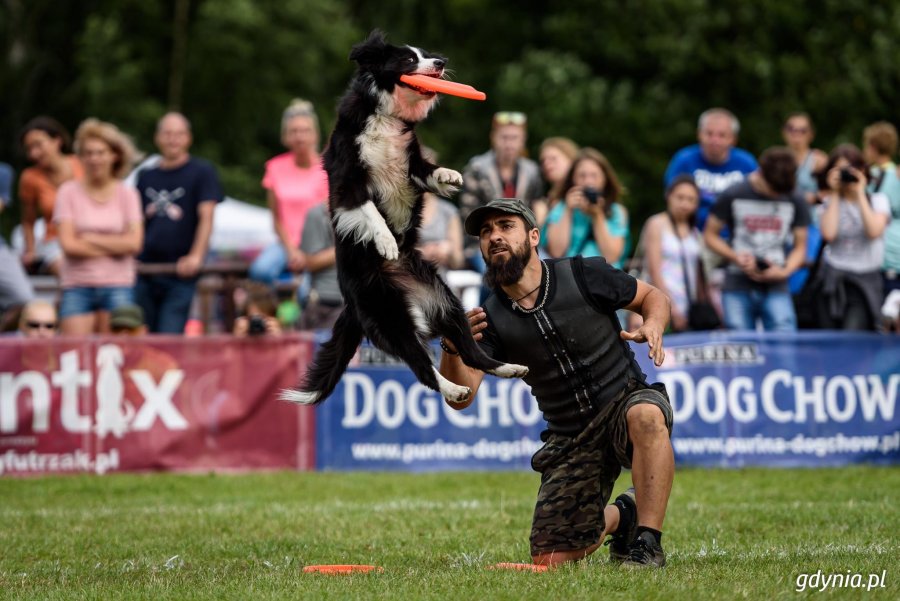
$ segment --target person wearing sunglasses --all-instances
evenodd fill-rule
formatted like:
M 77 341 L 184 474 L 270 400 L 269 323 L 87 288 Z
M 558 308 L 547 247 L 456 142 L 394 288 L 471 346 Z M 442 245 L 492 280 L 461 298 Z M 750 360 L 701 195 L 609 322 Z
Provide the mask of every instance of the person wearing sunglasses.
M 793 154 L 797 164 L 796 179 L 796 192 L 801 195 L 811 208 L 820 202 L 818 175 L 825 167 L 829 157 L 824 151 L 811 147 L 816 132 L 811 117 L 802 111 L 789 114 L 782 127 L 782 136 L 786 146 Z M 805 328 L 813 327 L 813 320 L 808 318 L 809 314 L 800 304 L 800 294 L 809 276 L 810 268 L 816 261 L 821 245 L 821 236 L 817 223 L 817 214 L 814 210 L 811 214 L 812 220 L 808 229 L 807 253 L 804 265 L 789 277 L 789 288 L 798 311 L 798 327 Z
M 41 339 L 53 338 L 57 336 L 58 321 L 56 308 L 52 303 L 37 298 L 25 304 L 21 312 L 18 329 L 21 336 L 26 338 Z
M 801 193 L 809 205 L 817 204 L 818 183 L 816 174 L 822 171 L 828 159 L 827 155 L 824 151 L 810 147 L 815 136 L 815 130 L 810 116 L 803 112 L 795 112 L 788 116 L 782 128 L 782 136 L 786 146 L 791 150 L 798 165 L 797 174 L 797 191 Z
M 464 184 L 459 196 L 460 216 L 464 221 L 472 211 L 499 197 L 522 199 L 531 209 L 544 196 L 542 176 L 538 164 L 526 157 L 527 117 L 523 112 L 501 111 L 493 115 L 490 135 L 491 149 L 470 159 L 463 172 Z M 469 267 L 484 273 L 484 263 L 476 240 L 467 237 L 464 241 L 464 253 Z M 542 214 L 546 212 L 539 209 L 538 213 Z

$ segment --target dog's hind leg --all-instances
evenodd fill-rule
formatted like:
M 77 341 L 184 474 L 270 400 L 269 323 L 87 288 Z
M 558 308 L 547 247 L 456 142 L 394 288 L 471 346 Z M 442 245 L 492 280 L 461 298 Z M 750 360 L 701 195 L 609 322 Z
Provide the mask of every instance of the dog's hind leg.
M 529 370 L 526 366 L 510 363 L 504 363 L 496 360 L 487 355 L 473 338 L 470 325 L 467 318 L 460 307 L 459 312 L 455 311 L 444 325 L 444 336 L 452 342 L 459 353 L 464 364 L 474 368 L 499 377 L 510 378 L 520 378 L 526 376 Z
M 279 399 L 302 404 L 318 404 L 327 398 L 336 387 L 363 338 L 362 328 L 349 307 L 345 307 L 334 326 L 331 338 L 320 347 L 300 389 L 286 389 L 281 392 Z
M 425 316 L 419 308 L 411 308 L 405 316 L 395 313 L 395 319 L 410 319 L 410 323 L 404 327 L 399 327 L 380 330 L 371 340 L 380 349 L 404 361 L 409 367 L 420 383 L 433 390 L 439 391 L 444 398 L 454 403 L 461 403 L 469 398 L 471 391 L 469 387 L 456 384 L 443 377 L 434 366 L 429 345 L 420 338 L 420 332 L 424 330 Z M 413 338 L 409 336 L 410 328 L 417 332 Z
M 458 385 L 445 378 L 436 368 L 432 367 L 434 371 L 438 384 L 439 390 L 443 398 L 452 403 L 458 404 L 467 401 L 471 394 L 471 389 L 466 386 Z

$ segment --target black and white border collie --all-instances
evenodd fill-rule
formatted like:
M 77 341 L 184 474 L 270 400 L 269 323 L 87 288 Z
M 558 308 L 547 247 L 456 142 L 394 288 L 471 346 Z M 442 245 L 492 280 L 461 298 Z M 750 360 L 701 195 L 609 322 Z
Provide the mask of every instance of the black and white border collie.
M 401 74 L 415 74 L 442 77 L 446 60 L 416 47 L 387 45 L 382 33 L 374 30 L 367 40 L 353 47 L 350 57 L 359 67 L 339 105 L 337 122 L 323 157 L 330 188 L 329 201 L 335 234 L 338 277 L 346 306 L 333 328 L 332 338 L 321 346 L 299 390 L 284 390 L 280 398 L 303 404 L 321 403 L 332 393 L 365 335 L 378 348 L 405 361 L 421 383 L 438 392 L 451 403 L 465 401 L 472 391 L 443 378 L 433 366 L 429 340 L 441 335 L 452 342 L 467 365 L 501 377 L 522 377 L 528 372 L 525 366 L 501 363 L 487 356 L 474 341 L 467 317 L 458 299 L 416 249 L 425 190 L 445 197 L 457 191 L 463 180 L 459 172 L 434 165 L 423 158 L 414 128 L 436 104 L 436 94 L 399 82 Z

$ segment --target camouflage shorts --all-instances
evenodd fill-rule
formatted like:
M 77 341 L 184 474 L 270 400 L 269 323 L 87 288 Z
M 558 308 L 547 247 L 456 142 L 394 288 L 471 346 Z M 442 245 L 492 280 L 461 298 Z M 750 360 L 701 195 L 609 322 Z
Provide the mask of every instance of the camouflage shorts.
M 660 383 L 650 387 L 626 390 L 620 399 L 611 403 L 598 414 L 583 431 L 574 437 L 551 433 L 545 443 L 532 457 L 532 468 L 542 474 L 540 487 L 534 513 L 530 541 L 532 554 L 583 549 L 597 543 L 605 527 L 604 510 L 611 496 L 614 484 L 623 467 L 630 468 L 632 451 L 627 432 L 626 413 L 633 406 L 646 403 L 656 405 L 662 410 L 670 435 L 672 430 L 672 410 L 664 388 Z

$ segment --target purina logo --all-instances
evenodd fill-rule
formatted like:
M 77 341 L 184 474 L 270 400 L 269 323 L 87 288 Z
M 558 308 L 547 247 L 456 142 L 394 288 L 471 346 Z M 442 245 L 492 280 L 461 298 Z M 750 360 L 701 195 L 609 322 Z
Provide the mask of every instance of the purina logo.
M 36 433 L 49 431 L 51 412 L 51 386 L 60 389 L 60 419 L 63 429 L 74 433 L 94 432 L 100 439 L 112 435 L 121 439 L 126 433 L 150 430 L 158 420 L 169 430 L 185 430 L 189 425 L 172 400 L 184 378 L 185 372 L 179 369 L 167 369 L 157 381 L 149 371 L 141 369 L 129 369 L 127 375 L 137 392 L 136 398 L 126 398 L 125 378 L 122 372 L 125 357 L 119 345 L 106 344 L 99 347 L 96 354 L 97 379 L 94 383 L 91 371 L 81 369 L 78 351 L 61 352 L 58 370 L 50 373 L 49 377 L 38 371 L 24 371 L 20 373 L 0 372 L 0 434 L 19 434 L 19 407 L 29 399 L 33 409 L 31 430 Z M 93 386 L 97 406 L 93 416 L 81 414 L 82 389 Z
M 673 347 L 667 350 L 667 357 L 663 367 L 670 368 L 680 367 L 688 365 L 698 365 L 711 364 L 715 365 L 728 364 L 755 365 L 763 363 L 763 357 L 759 354 L 757 343 L 720 343 L 683 347 Z

